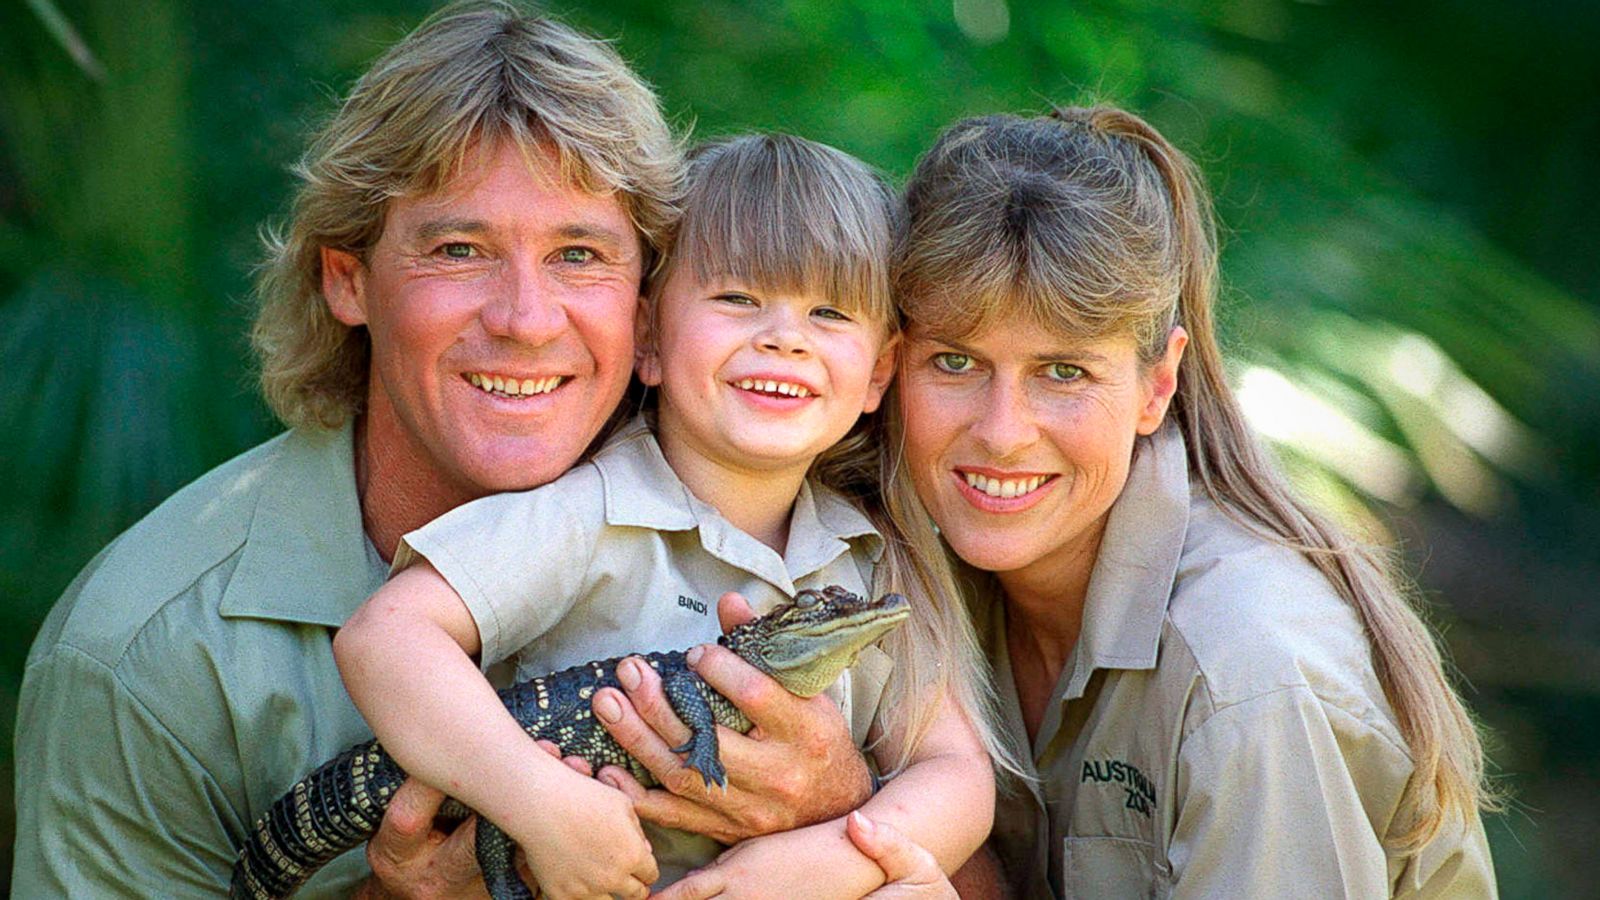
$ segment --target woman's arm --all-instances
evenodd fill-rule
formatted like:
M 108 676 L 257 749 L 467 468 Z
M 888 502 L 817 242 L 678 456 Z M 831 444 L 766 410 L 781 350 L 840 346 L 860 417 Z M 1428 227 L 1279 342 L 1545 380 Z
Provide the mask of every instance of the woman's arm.
M 411 775 L 452 795 L 500 827 L 523 847 L 533 873 L 546 893 L 556 897 L 614 891 L 640 897 L 656 876 L 655 863 L 628 801 L 620 793 L 582 777 L 537 748 L 504 707 L 471 658 L 481 649 L 476 626 L 462 599 L 431 566 L 420 563 L 398 574 L 357 611 L 335 639 L 335 655 L 351 696 L 391 756 Z M 588 852 L 599 839 L 614 851 L 604 856 Z

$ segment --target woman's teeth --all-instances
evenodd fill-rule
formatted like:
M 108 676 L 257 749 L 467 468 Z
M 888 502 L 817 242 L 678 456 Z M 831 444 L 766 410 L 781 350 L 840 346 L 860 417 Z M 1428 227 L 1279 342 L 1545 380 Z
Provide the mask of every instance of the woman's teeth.
M 1054 476 L 1047 475 L 1035 476 L 1019 479 L 998 479 L 975 473 L 962 473 L 969 486 L 991 497 L 1006 498 L 1014 498 L 1030 494 Z
M 745 378 L 736 383 L 740 389 L 779 394 L 799 398 L 804 398 L 810 396 L 811 392 L 808 388 L 795 384 L 770 380 L 753 379 Z
M 552 376 L 536 379 L 519 379 L 484 373 L 468 373 L 467 379 L 470 383 L 486 392 L 496 392 L 511 396 L 524 396 L 548 393 L 561 385 L 564 380 L 562 376 Z

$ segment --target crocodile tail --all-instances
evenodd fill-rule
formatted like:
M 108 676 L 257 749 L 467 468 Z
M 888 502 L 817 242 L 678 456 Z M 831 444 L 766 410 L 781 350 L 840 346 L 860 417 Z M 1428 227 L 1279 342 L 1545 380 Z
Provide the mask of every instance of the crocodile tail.
M 277 800 L 256 822 L 234 866 L 230 895 L 235 900 L 273 900 L 289 896 L 327 862 L 368 840 L 376 831 L 393 794 L 406 776 L 375 740 L 356 745 L 318 768 Z

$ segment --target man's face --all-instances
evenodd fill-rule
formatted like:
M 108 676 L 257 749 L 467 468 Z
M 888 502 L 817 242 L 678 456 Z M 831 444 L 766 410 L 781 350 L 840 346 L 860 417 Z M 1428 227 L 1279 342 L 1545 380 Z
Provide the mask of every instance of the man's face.
M 548 482 L 568 469 L 597 434 L 626 389 L 633 359 L 633 325 L 644 256 L 641 240 L 617 198 L 589 194 L 561 179 L 553 154 L 538 149 L 526 156 L 512 143 L 479 147 L 458 179 L 435 195 L 391 201 L 383 235 L 364 264 L 339 251 L 324 250 L 324 288 L 333 314 L 346 324 L 368 326 L 373 346 L 366 418 L 365 460 L 377 470 L 416 478 L 411 490 L 458 501 L 496 491 L 524 489 Z

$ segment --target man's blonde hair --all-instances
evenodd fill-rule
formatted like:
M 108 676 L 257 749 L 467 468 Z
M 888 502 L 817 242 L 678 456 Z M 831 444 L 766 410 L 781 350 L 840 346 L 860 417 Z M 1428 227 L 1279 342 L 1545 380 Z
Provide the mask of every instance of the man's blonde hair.
M 383 233 L 389 200 L 437 193 L 461 173 L 473 148 L 506 140 L 531 156 L 538 147 L 554 150 L 563 178 L 589 193 L 617 196 L 647 246 L 646 272 L 674 223 L 683 170 L 682 148 L 662 117 L 656 97 L 606 42 L 582 35 L 558 21 L 526 14 L 504 0 L 454 4 L 438 11 L 387 52 L 358 81 L 337 113 L 315 136 L 295 171 L 300 181 L 286 229 L 266 234 L 267 256 L 256 282 L 260 307 L 251 337 L 261 365 L 260 383 L 269 407 L 289 426 L 337 427 L 360 410 L 367 388 L 371 344 L 366 328 L 345 326 L 333 317 L 322 294 L 321 249 L 345 250 L 364 261 Z

